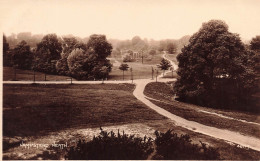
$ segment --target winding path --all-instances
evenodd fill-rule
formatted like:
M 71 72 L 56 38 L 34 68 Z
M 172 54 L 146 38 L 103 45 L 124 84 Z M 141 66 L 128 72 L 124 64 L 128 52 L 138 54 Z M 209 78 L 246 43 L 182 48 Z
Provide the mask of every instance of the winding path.
M 177 125 L 195 132 L 201 133 L 218 139 L 222 139 L 226 141 L 238 144 L 241 146 L 250 148 L 255 150 L 260 151 L 260 139 L 248 136 L 242 135 L 240 133 L 208 126 L 192 121 L 187 120 L 171 113 L 156 105 L 149 101 L 143 93 L 146 85 L 151 82 L 154 82 L 154 80 L 146 79 L 137 79 L 139 80 L 134 80 L 136 87 L 133 93 L 134 96 L 139 100 L 158 113 L 172 120 Z M 37 81 L 34 83 L 47 84 L 68 84 L 71 82 L 67 81 Z M 98 84 L 103 83 L 100 81 L 73 81 L 73 84 Z M 31 81 L 4 81 L 4 84 L 30 84 L 33 82 Z M 157 80 L 161 82 L 174 81 L 175 79 L 163 79 L 161 74 Z M 131 83 L 131 80 L 127 81 L 105 81 L 105 83 Z M 165 57 L 166 53 L 162 57 L 170 61 L 175 70 L 176 70 L 178 66 L 172 61 L 169 59 Z M 172 71 L 168 71 L 166 73 L 170 72 Z
M 260 151 L 260 139 L 248 136 L 242 135 L 240 133 L 231 131 L 208 126 L 192 121 L 187 120 L 171 113 L 156 105 L 147 99 L 143 92 L 144 92 L 145 86 L 149 83 L 153 81 L 145 79 L 143 80 L 136 80 L 136 87 L 133 93 L 136 98 L 141 101 L 149 107 L 154 110 L 158 113 L 174 121 L 175 124 L 177 125 L 195 132 L 201 133 L 215 138 L 222 139 L 226 141 L 238 144 L 244 147 L 247 147 L 255 150 Z M 177 65 L 173 64 L 175 63 L 169 59 L 165 57 L 166 53 L 162 57 L 170 61 L 175 70 L 177 69 Z M 160 81 L 166 82 L 170 80 L 168 79 L 162 79 L 162 75 L 160 75 L 159 80 Z M 172 81 L 173 81 L 173 79 L 169 79 Z M 169 72 L 171 71 L 166 71 Z

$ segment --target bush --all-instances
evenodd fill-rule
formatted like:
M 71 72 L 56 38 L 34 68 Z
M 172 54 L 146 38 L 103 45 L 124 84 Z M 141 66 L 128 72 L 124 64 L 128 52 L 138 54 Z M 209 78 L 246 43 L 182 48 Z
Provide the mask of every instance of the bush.
M 117 136 L 113 131 L 109 132 L 103 131 L 101 127 L 100 135 L 98 137 L 94 137 L 91 141 L 87 142 L 84 140 L 79 140 L 76 146 L 70 147 L 65 157 L 66 159 L 81 160 L 85 159 L 96 160 L 117 160 L 115 159 L 124 160 L 129 160 L 131 159 L 138 160 L 136 159 L 143 160 L 148 158 L 154 150 L 153 147 L 156 146 L 156 152 L 152 158 L 153 159 L 174 160 L 179 159 L 220 159 L 220 156 L 217 150 L 211 147 L 207 147 L 205 143 L 200 142 L 201 145 L 196 144 L 192 144 L 189 135 L 181 135 L 179 138 L 176 133 L 172 133 L 172 130 L 168 130 L 166 133 L 162 133 L 155 131 L 156 138 L 154 142 L 150 137 L 139 138 L 133 135 L 121 134 L 120 135 L 119 130 Z
M 83 159 L 98 160 L 102 160 L 107 159 L 112 160 L 121 159 L 119 160 L 132 159 L 137 159 L 142 160 L 147 159 L 148 156 L 153 152 L 152 143 L 152 139 L 145 136 L 144 138 L 136 137 L 133 135 L 122 134 L 119 133 L 119 130 L 117 135 L 112 131 L 108 133 L 108 132 L 102 130 L 102 128 L 99 136 L 97 137 L 94 136 L 93 140 L 89 141 L 90 142 L 85 142 L 85 140 L 79 140 L 76 146 L 75 147 L 71 147 L 65 157 L 67 159 L 74 159 L 72 160 L 78 159 L 82 160 Z
M 133 58 L 129 55 L 127 55 L 123 58 L 123 62 L 134 62 L 135 60 L 136 59 L 131 59 Z
M 201 146 L 197 145 L 199 144 L 194 144 L 190 143 L 192 142 L 189 135 L 181 135 L 179 138 L 176 133 L 172 133 L 172 130 L 169 130 L 165 133 L 161 133 L 157 131 L 155 133 L 156 137 L 155 141 L 157 154 L 154 157 L 154 159 L 172 160 L 176 160 L 185 159 L 185 160 L 190 159 L 219 159 L 219 154 L 216 149 L 215 149 L 211 147 L 206 147 L 206 144 L 205 144 L 201 142 Z

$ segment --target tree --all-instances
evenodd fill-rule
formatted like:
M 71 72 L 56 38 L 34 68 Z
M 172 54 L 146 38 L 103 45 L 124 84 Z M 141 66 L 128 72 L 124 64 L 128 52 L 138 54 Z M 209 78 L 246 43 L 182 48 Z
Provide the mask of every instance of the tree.
M 259 53 L 260 53 L 260 35 L 257 35 L 256 37 L 251 40 L 250 45 L 251 50 L 253 50 Z
M 257 36 L 251 40 L 250 45 L 250 49 L 255 52 L 254 57 L 253 56 L 254 61 L 252 62 L 255 62 L 254 65 L 253 65 L 258 74 L 259 77 L 260 73 L 260 36 Z
M 153 56 L 156 54 L 156 50 L 153 49 L 149 51 L 149 53 L 152 57 Z
M 226 106 L 234 104 L 238 104 L 238 100 L 246 100 L 243 98 L 248 98 L 251 94 L 255 92 L 254 89 L 256 84 L 255 77 L 255 71 L 251 68 L 250 61 L 251 54 L 247 50 L 237 34 L 234 34 L 228 31 L 228 25 L 224 22 L 220 20 L 212 20 L 203 24 L 199 31 L 192 36 L 189 41 L 189 44 L 183 48 L 181 53 L 176 57 L 179 62 L 179 68 L 177 73 L 179 77 L 174 87 L 175 91 L 181 100 L 195 103 L 203 105 L 216 106 Z
M 62 45 L 58 39 L 56 34 L 49 34 L 45 36 L 44 36 L 41 42 L 37 44 L 37 47 L 35 56 L 34 69 L 42 72 L 51 73 L 56 73 L 56 65 L 57 61 L 61 58 L 62 46 Z
M 132 62 L 136 60 L 134 59 L 133 58 L 133 57 L 129 55 L 125 55 L 124 59 L 123 57 L 123 62 Z
M 89 40 L 87 44 L 87 46 L 86 44 L 88 50 L 92 50 L 92 49 L 94 50 L 94 54 L 97 55 L 97 59 L 101 61 L 106 59 L 106 57 L 110 55 L 112 51 L 112 46 L 111 44 L 107 42 L 106 37 L 105 35 L 99 35 L 93 34 L 95 35 L 91 35 Z
M 90 59 L 93 57 L 89 57 L 89 53 L 86 53 L 84 50 L 80 49 L 74 49 L 70 54 L 68 57 L 67 61 L 70 74 L 72 76 L 78 79 L 86 79 L 88 78 L 90 73 L 91 73 L 91 67 L 93 62 L 90 61 L 95 59 L 96 58 Z
M 57 61 L 56 66 L 56 70 L 58 74 L 65 75 L 69 75 L 69 69 L 67 61 L 67 59 L 70 54 L 73 50 L 79 48 L 77 49 L 81 49 L 85 51 L 86 51 L 86 46 L 85 44 L 80 42 L 74 37 L 66 37 L 62 39 L 62 49 L 61 58 Z
M 127 71 L 129 67 L 128 64 L 121 64 L 119 67 L 119 69 L 123 71 L 123 81 L 124 79 L 124 71 Z
M 31 51 L 30 52 L 30 47 L 25 41 L 21 41 L 13 50 L 12 52 L 12 56 L 13 66 L 14 66 L 21 69 L 31 69 L 31 67 L 33 59 L 33 55 Z
M 62 40 L 62 52 L 65 53 L 70 53 L 73 52 L 71 51 L 75 49 L 78 42 L 76 38 L 74 37 L 64 37 Z
M 164 74 L 165 70 L 167 70 L 171 67 L 171 63 L 167 60 L 163 58 L 158 66 L 158 68 L 161 68 L 161 71 L 162 69 Z
M 167 52 L 168 50 L 169 54 L 173 54 L 176 53 L 177 49 L 176 45 L 174 43 L 170 42 L 167 46 Z
M 9 52 L 9 44 L 6 39 L 6 37 L 7 36 L 3 35 L 3 66 L 11 66 L 12 62 L 11 64 L 11 56 Z

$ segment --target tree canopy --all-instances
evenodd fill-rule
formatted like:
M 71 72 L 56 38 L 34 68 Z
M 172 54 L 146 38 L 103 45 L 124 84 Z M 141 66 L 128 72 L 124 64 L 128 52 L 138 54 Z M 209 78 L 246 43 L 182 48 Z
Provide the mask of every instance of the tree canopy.
M 8 51 L 9 51 L 9 43 L 8 43 L 5 35 L 3 35 L 3 66 L 11 66 L 11 56 Z
M 255 51 L 259 53 L 260 53 L 260 35 L 257 36 L 251 40 L 250 44 L 250 48 Z
M 119 67 L 119 69 L 123 71 L 123 81 L 124 79 L 124 71 L 127 71 L 129 68 L 128 64 L 126 64 L 122 63 Z
M 22 41 L 13 49 L 12 54 L 12 58 L 13 66 L 17 67 L 15 68 L 26 69 L 31 69 L 31 65 L 33 60 L 33 55 L 31 51 L 30 50 L 30 46 L 24 41 Z
M 95 55 L 96 55 L 99 60 L 105 60 L 107 56 L 109 56 L 111 54 L 112 50 L 112 46 L 111 44 L 107 42 L 106 37 L 105 35 L 99 35 L 93 34 L 95 35 L 91 35 L 89 40 L 87 44 L 87 46 L 86 44 L 88 50 L 94 50 Z
M 42 72 L 51 73 L 56 73 L 56 65 L 57 61 L 61 58 L 62 46 L 61 42 L 58 39 L 57 35 L 55 34 L 49 34 L 45 36 L 44 36 L 41 42 L 37 44 L 37 47 L 35 55 L 34 69 Z
M 164 71 L 169 69 L 171 66 L 170 62 L 167 60 L 163 58 L 158 66 L 161 70 L 165 70 Z
M 231 104 L 236 104 L 240 100 L 250 97 L 254 90 L 256 84 L 255 77 L 255 72 L 250 64 L 252 64 L 252 53 L 247 51 L 239 36 L 228 31 L 228 25 L 224 22 L 220 20 L 212 20 L 203 24 L 199 31 L 192 36 L 189 41 L 189 44 L 183 48 L 181 53 L 177 57 L 178 62 L 179 60 L 178 78 L 174 88 L 177 94 L 182 100 L 194 102 L 199 104 L 217 106 L 225 106 Z

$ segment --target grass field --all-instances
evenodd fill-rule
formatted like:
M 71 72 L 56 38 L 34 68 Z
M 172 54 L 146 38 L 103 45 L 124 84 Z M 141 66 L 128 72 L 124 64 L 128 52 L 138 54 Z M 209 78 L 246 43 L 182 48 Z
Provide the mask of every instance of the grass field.
M 149 109 L 132 95 L 134 85 L 128 84 L 118 84 L 80 85 L 7 85 L 3 84 L 3 136 L 32 136 L 45 134 L 49 132 L 74 127 L 97 127 L 106 125 L 127 123 L 142 122 L 150 120 L 159 120 L 164 119 L 164 117 Z
M 11 67 L 4 67 L 3 70 L 3 80 L 6 81 L 11 81 L 15 79 L 15 80 L 20 81 L 33 81 L 34 79 L 34 72 L 30 70 L 26 70 L 16 69 L 16 80 L 15 77 L 15 70 Z M 67 76 L 51 75 L 47 75 L 46 78 L 47 81 L 65 81 L 71 78 Z M 44 81 L 45 79 L 45 74 L 40 72 L 35 72 L 35 80 L 38 81 Z M 73 80 L 75 80 L 74 78 Z
M 130 65 L 128 66 L 133 68 L 133 79 L 145 79 L 152 78 L 152 66 L 155 71 L 156 68 L 158 70 L 156 66 L 155 65 L 151 65 L 143 64 L 136 62 L 127 62 L 126 64 Z M 114 67 L 109 75 L 109 80 L 123 80 L 123 71 L 119 69 L 117 68 L 119 67 Z M 124 79 L 126 80 L 130 80 L 131 78 L 131 76 L 130 67 L 127 72 L 126 70 L 124 73 Z M 159 76 L 162 71 L 160 70 L 159 70 L 158 73 Z M 155 79 L 156 72 L 154 71 L 154 77 Z
M 152 66 L 154 70 L 154 79 L 156 74 L 155 70 L 158 70 L 158 75 L 159 75 L 163 72 L 159 69 L 158 69 L 156 65 L 159 64 L 162 59 L 162 55 L 164 54 L 155 54 L 151 59 L 145 58 L 144 57 L 143 64 L 142 63 L 142 59 L 138 59 L 134 62 L 123 62 L 122 59 L 116 59 L 121 63 L 125 63 L 129 65 L 129 67 L 131 67 L 132 67 L 133 71 L 133 79 L 147 79 L 152 78 Z M 110 72 L 108 80 L 123 80 L 123 73 L 119 68 L 119 67 L 114 66 L 112 69 L 111 74 Z M 129 68 L 129 70 L 124 72 L 124 78 L 125 80 L 129 80 L 131 79 L 131 75 L 130 68 Z
M 160 83 L 155 83 L 155 82 L 147 85 L 145 89 L 144 94 L 150 97 L 161 101 L 162 102 L 150 100 L 155 104 L 161 107 L 174 114 L 184 118 L 188 120 L 194 121 L 210 126 L 219 128 L 226 129 L 233 131 L 237 131 L 243 134 L 245 134 L 260 138 L 260 130 L 259 125 L 251 124 L 229 119 L 223 118 L 216 115 L 208 114 L 210 113 L 200 112 L 203 111 L 212 112 L 237 119 L 241 119 L 247 121 L 253 122 L 260 123 L 260 118 L 259 114 L 254 113 L 226 110 L 215 109 L 203 107 L 198 106 L 185 103 L 176 101 L 173 98 L 173 92 L 172 88 L 170 84 Z

